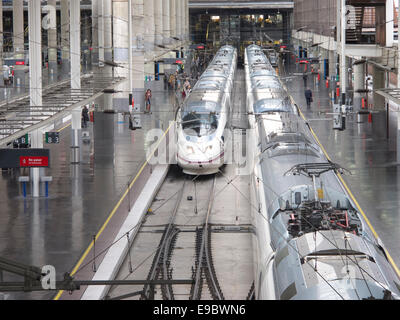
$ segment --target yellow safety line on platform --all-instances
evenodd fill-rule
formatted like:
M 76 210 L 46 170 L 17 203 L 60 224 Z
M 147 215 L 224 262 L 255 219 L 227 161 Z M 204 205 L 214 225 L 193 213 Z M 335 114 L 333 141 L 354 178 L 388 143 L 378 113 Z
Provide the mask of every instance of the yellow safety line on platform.
M 56 132 L 61 132 L 62 131 L 71 125 L 71 121 L 70 123 L 63 127 L 63 128 L 56 130 Z
M 146 160 L 133 180 L 126 191 L 125 191 L 123 195 L 114 208 L 96 235 L 94 240 L 97 240 L 100 236 L 117 210 L 136 181 L 148 163 L 149 159 L 153 156 L 158 147 L 170 129 L 174 122 L 172 122 L 167 129 L 152 152 L 150 157 Z M 72 277 L 77 271 L 92 248 L 93 246 L 93 240 L 90 244 L 84 253 L 81 257 L 76 265 L 71 272 Z M 54 300 L 59 300 L 64 291 L 60 289 Z
M 380 238 L 375 230 L 364 212 L 347 185 L 342 176 L 340 173 L 337 173 L 338 178 L 339 178 L 346 190 L 348 194 L 352 199 L 355 204 L 367 223 L 374 235 L 377 239 L 381 239 Z M 310 129 L 314 137 L 321 148 L 323 152 L 329 161 L 332 161 L 325 149 L 319 140 L 316 134 L 312 128 L 310 126 Z M 398 276 L 400 277 L 400 271 L 398 267 L 396 265 L 394 261 L 387 250 L 385 249 L 384 249 L 389 260 L 392 266 L 395 270 Z M 307 122 L 307 121 L 299 107 L 298 109 L 300 114 L 303 119 Z M 291 98 L 293 103 L 295 104 L 295 103 L 292 97 Z

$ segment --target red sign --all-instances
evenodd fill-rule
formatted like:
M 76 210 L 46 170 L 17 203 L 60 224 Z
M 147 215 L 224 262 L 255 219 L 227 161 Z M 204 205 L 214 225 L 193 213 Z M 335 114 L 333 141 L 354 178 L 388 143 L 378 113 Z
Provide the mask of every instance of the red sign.
M 302 64 L 306 64 L 310 62 L 306 60 L 300 60 L 301 61 L 298 63 Z
M 25 65 L 25 62 L 23 61 L 16 61 L 16 65 Z
M 176 63 L 177 64 L 181 64 L 184 63 L 180 60 L 176 60 L 175 64 Z
M 280 48 L 286 49 L 288 47 L 285 45 L 281 45 Z
M 48 157 L 40 156 L 20 156 L 20 166 L 23 167 L 48 167 Z
M 204 46 L 197 46 L 197 49 L 204 49 Z

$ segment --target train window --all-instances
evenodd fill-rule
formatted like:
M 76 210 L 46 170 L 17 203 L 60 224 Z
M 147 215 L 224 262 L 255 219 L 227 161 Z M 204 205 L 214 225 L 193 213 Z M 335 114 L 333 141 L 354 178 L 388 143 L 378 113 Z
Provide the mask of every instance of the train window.
M 208 113 L 210 114 L 202 114 L 190 113 L 183 117 L 182 122 L 182 127 L 184 131 L 187 135 L 194 136 L 198 136 L 198 137 L 210 135 L 215 132 L 218 126 L 218 122 L 217 118 L 214 114 Z
M 254 105 L 254 109 L 256 113 L 273 112 L 293 112 L 293 109 L 289 99 L 285 98 L 286 99 L 262 99 L 257 101 Z
M 275 157 L 285 155 L 303 155 L 317 157 L 319 156 L 318 152 L 315 148 L 308 144 L 302 143 L 292 143 L 294 144 L 286 143 L 277 143 L 272 146 L 272 147 L 268 149 L 269 155 L 271 157 Z
M 305 137 L 306 136 L 302 133 L 296 132 L 285 133 L 287 132 L 282 132 L 278 133 L 274 132 L 269 135 L 266 138 L 268 144 L 273 143 L 281 142 L 286 143 L 299 143 L 303 142 L 304 143 L 311 144 L 311 141 Z

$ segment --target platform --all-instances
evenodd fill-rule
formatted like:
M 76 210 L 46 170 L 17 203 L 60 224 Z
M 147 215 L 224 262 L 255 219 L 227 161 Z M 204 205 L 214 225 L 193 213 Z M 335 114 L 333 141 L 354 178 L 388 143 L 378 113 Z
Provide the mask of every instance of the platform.
M 46 169 L 45 175 L 54 177 L 49 189 L 49 198 L 23 198 L 18 180 L 19 175 L 28 175 L 21 170 L 3 171 L 0 180 L 0 184 L 5 192 L 0 195 L 0 205 L 2 209 L 0 217 L 0 255 L 16 261 L 31 265 L 41 266 L 49 264 L 56 268 L 57 280 L 61 280 L 65 272 L 70 272 L 80 263 L 81 268 L 86 262 L 82 257 L 96 234 L 100 231 L 106 220 L 115 209 L 115 216 L 122 216 L 114 221 L 116 225 L 128 211 L 128 196 L 123 197 L 129 183 L 136 178 L 129 195 L 131 202 L 142 187 L 151 168 L 144 166 L 146 149 L 145 136 L 149 129 L 160 127 L 166 130 L 169 121 L 174 115 L 173 104 L 176 100 L 166 91 L 157 91 L 153 90 L 152 114 L 141 114 L 142 128 L 134 131 L 129 129 L 127 116 L 123 119 L 117 114 L 106 114 L 107 128 L 113 128 L 112 135 L 93 135 L 96 122 L 89 124 L 90 143 L 82 143 L 82 162 L 78 165 L 70 165 L 70 143 L 71 135 L 68 124 L 60 128 L 61 144 L 48 145 L 51 153 L 50 168 Z M 5 295 L 9 299 L 52 299 L 57 292 L 46 293 L 20 293 Z M 92 275 L 92 263 L 81 269 L 76 275 Z M 102 234 L 96 241 L 96 251 L 100 252 L 103 245 L 108 244 L 109 238 L 102 243 Z M 22 279 L 5 274 L 5 281 L 18 281 Z M 89 250 L 85 256 L 88 260 L 94 254 Z M 113 224 L 109 228 L 105 231 L 113 233 Z M 69 299 L 75 296 L 66 294 Z

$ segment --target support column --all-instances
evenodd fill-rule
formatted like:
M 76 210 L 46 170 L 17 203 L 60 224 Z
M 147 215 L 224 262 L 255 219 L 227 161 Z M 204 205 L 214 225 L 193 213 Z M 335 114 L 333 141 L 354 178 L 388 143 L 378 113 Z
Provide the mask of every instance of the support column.
M 164 39 L 163 40 L 163 44 L 167 45 L 171 43 L 171 38 L 170 40 L 171 35 L 171 31 L 170 20 L 171 19 L 170 14 L 170 0 L 163 0 L 163 13 L 162 11 L 163 17 L 163 35 Z
M 397 162 L 400 163 L 400 114 L 398 111 L 397 114 Z M 397 88 L 400 88 L 400 41 L 398 41 L 398 45 L 397 60 L 398 58 L 397 65 Z M 399 11 L 398 18 L 398 26 L 400 26 L 400 13 Z
M 91 43 L 90 45 L 91 39 L 91 14 L 85 14 L 82 18 L 82 48 L 82 70 L 87 70 L 89 64 L 91 53 L 90 49 Z
M 24 19 L 23 4 L 23 0 L 12 0 L 13 8 L 13 40 L 14 54 L 14 58 L 23 60 L 25 59 L 24 52 Z M 14 86 L 21 87 L 25 89 L 25 66 L 17 65 L 14 68 Z
M 148 0 L 134 0 L 133 11 L 133 52 L 133 65 L 132 76 L 133 86 L 132 90 L 135 106 L 139 108 L 139 110 L 144 110 L 144 81 L 145 77 L 144 60 L 144 46 L 143 42 L 144 24 L 144 19 L 139 17 L 143 15 L 143 2 Z
M 365 95 L 365 93 L 359 91 L 364 91 L 365 89 L 365 62 L 359 63 L 356 62 L 353 67 L 354 71 L 354 110 L 357 112 L 362 109 L 362 104 L 361 100 Z
M 347 68 L 345 52 L 346 38 L 346 24 L 345 26 L 346 18 L 346 13 L 345 4 L 346 0 L 341 0 L 341 23 L 340 28 L 341 32 L 340 39 L 340 84 L 341 88 L 340 93 L 341 91 L 340 103 L 338 104 L 342 105 L 344 104 L 343 97 L 345 98 L 346 96 L 347 72 Z
M 162 45 L 163 33 L 163 0 L 154 0 L 154 8 L 155 28 L 155 44 L 158 45 Z
M 162 51 L 163 51 L 161 47 L 163 43 L 163 15 L 162 17 L 163 11 L 163 0 L 154 0 L 154 9 L 155 31 L 155 56 L 156 61 L 158 60 L 157 56 L 158 57 L 162 55 Z M 160 80 L 159 74 L 163 72 L 162 69 L 161 71 L 163 65 L 158 63 L 158 67 L 154 69 L 155 75 L 155 80 Z
M 103 0 L 104 4 L 103 17 L 104 15 L 104 56 L 105 60 L 111 61 L 113 60 L 113 56 L 112 35 L 112 0 Z
M 178 0 L 169 0 L 170 2 L 170 30 L 171 38 L 176 38 L 177 37 L 176 28 L 176 22 L 177 18 L 176 11 L 176 1 Z M 176 40 L 174 39 L 171 40 L 172 44 L 176 44 Z
M 57 47 L 58 49 L 57 42 L 57 34 L 56 11 L 56 0 L 47 0 L 48 8 L 48 13 L 50 20 L 48 27 L 48 65 L 49 81 L 53 81 L 57 80 Z
M 0 1 L 0 74 L 3 74 L 3 39 L 4 41 L 3 32 L 3 8 L 2 1 Z M 0 86 L 4 86 L 4 77 L 0 77 Z
M 99 66 L 104 66 L 104 15 L 104 0 L 98 0 L 98 48 L 99 62 Z
M 30 91 L 30 106 L 42 106 L 42 66 L 41 43 L 41 2 L 37 1 L 29 1 L 28 6 L 29 41 L 29 62 L 30 60 L 29 69 Z M 33 197 L 40 197 L 40 168 L 31 168 L 32 193 Z M 40 129 L 36 129 L 31 134 L 31 144 L 32 148 L 43 148 L 43 137 Z
M 112 26 L 112 0 L 102 0 L 103 2 L 104 39 L 104 61 L 113 61 Z M 113 109 L 113 94 L 104 94 L 104 110 L 109 110 Z M 112 66 L 105 65 L 102 74 L 107 77 L 112 77 L 113 71 Z
M 394 0 L 386 0 L 386 15 L 385 19 L 386 23 L 386 47 L 391 47 L 393 46 L 393 42 L 394 22 Z
M 154 9 L 154 0 L 145 0 L 144 3 L 145 30 L 144 38 L 145 40 L 146 58 L 147 62 L 145 64 L 145 72 L 147 77 L 151 77 L 154 81 L 154 62 L 152 61 L 154 58 L 155 28 Z
M 190 25 L 189 4 L 189 0 L 185 0 L 185 33 L 186 37 L 185 39 L 190 41 L 191 40 L 190 33 Z
M 128 34 L 128 25 L 129 13 L 128 0 L 122 1 L 113 1 L 113 38 L 114 58 L 114 62 L 122 67 L 114 67 L 114 76 L 119 77 L 129 78 L 129 60 L 128 41 L 129 43 Z M 114 109 L 120 111 L 129 112 L 129 104 L 128 99 L 130 90 L 128 80 L 117 86 L 116 91 L 122 91 L 122 92 L 114 94 L 113 103 Z M 142 16 L 140 20 L 144 20 Z
M 179 42 L 181 41 L 182 35 L 182 0 L 176 0 L 176 37 L 180 39 Z
M 92 0 L 92 46 L 91 44 L 92 50 L 91 54 L 92 64 L 97 65 L 98 65 L 99 59 L 99 48 L 98 38 L 99 40 L 98 32 L 99 28 L 98 23 L 98 10 L 99 2 L 101 2 L 101 0 Z
M 80 72 L 81 38 L 80 34 L 81 30 L 80 25 L 80 0 L 70 0 L 70 38 L 71 48 L 70 52 L 71 60 L 71 94 L 78 93 L 81 88 Z M 71 150 L 71 163 L 80 163 L 81 127 L 81 108 L 77 108 L 72 113 L 72 123 L 71 127 L 72 131 Z
M 69 4 L 69 0 L 61 0 L 61 46 L 62 52 L 61 50 L 62 70 L 63 74 L 68 74 L 70 71 L 70 40 L 69 42 L 70 36 L 70 27 Z

